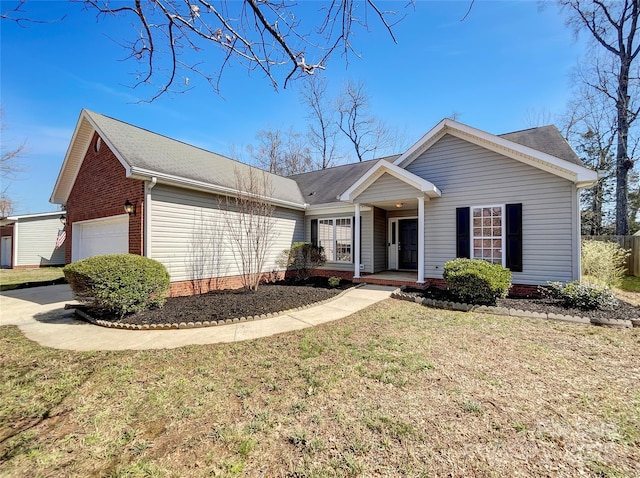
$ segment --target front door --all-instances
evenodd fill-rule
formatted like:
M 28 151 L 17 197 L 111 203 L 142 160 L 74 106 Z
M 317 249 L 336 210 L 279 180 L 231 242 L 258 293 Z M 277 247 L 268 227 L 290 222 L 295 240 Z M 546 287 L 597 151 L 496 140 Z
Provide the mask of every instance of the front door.
M 399 231 L 398 238 L 398 255 L 399 269 L 405 269 L 416 270 L 418 261 L 418 233 L 417 235 L 418 226 L 417 219 L 400 219 L 398 227 Z

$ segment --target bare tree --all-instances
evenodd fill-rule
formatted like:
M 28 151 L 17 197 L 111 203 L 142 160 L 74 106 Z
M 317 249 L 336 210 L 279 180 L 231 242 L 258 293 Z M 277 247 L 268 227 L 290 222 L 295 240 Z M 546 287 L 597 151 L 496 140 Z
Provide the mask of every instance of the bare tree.
M 0 193 L 0 217 L 4 218 L 12 214 L 14 210 L 14 205 L 12 200 L 6 195 L 4 191 Z
M 256 291 L 263 275 L 268 255 L 277 237 L 274 214 L 275 208 L 270 200 L 273 195 L 273 187 L 266 172 L 252 168 L 248 168 L 243 172 L 235 169 L 236 193 L 232 196 L 226 197 L 221 204 L 224 214 L 228 237 L 236 264 L 240 272 L 242 283 L 247 291 Z
M 370 156 L 375 157 L 378 152 L 389 148 L 395 145 L 397 138 L 393 131 L 386 126 L 369 111 L 370 103 L 369 97 L 362 82 L 356 83 L 348 80 L 336 102 L 336 107 L 339 117 L 337 125 L 352 145 L 359 162 Z
M 220 225 L 219 219 L 211 210 L 207 215 L 202 209 L 198 214 L 194 212 L 193 228 L 186 257 L 186 264 L 192 284 L 193 290 L 197 295 L 212 290 L 220 289 L 221 281 L 227 270 L 224 266 L 224 253 L 226 246 L 224 233 Z
M 285 86 L 298 75 L 310 75 L 325 68 L 332 53 L 338 51 L 348 58 L 354 53 L 354 33 L 361 31 L 366 32 L 378 22 L 388 33 L 392 41 L 396 42 L 392 28 L 403 17 L 395 11 L 383 10 L 375 0 L 328 0 L 320 2 L 293 2 L 286 0 L 134 0 L 127 2 L 115 2 L 111 0 L 70 0 L 83 4 L 86 10 L 96 12 L 98 22 L 105 16 L 122 18 L 132 22 L 131 37 L 118 40 L 129 54 L 128 58 L 138 62 L 140 68 L 137 85 L 148 84 L 158 89 L 152 100 L 169 91 L 184 91 L 189 89 L 189 75 L 202 76 L 217 92 L 221 77 L 226 67 L 236 63 L 249 70 L 258 70 L 277 88 L 281 83 Z M 19 7 L 2 12 L 2 19 L 20 22 L 29 21 L 24 6 L 29 3 L 25 0 L 21 0 Z
M 313 164 L 310 151 L 304 142 L 301 134 L 296 132 L 292 128 L 285 132 L 278 130 L 262 130 L 257 133 L 256 137 L 259 142 L 257 147 L 251 146 L 247 147 L 247 151 L 253 158 L 259 167 L 272 173 L 284 176 L 302 173 L 313 170 Z
M 1 145 L 0 166 L 0 175 L 3 181 L 13 178 L 17 173 L 21 172 L 25 169 L 16 161 L 24 154 L 26 146 L 26 142 L 23 142 L 17 146 L 10 146 L 7 140 L 6 133 L 7 126 L 4 121 L 4 110 L 0 106 L 0 141 Z
M 632 105 L 631 89 L 639 77 L 636 59 L 640 50 L 640 45 L 636 44 L 638 29 L 638 19 L 640 15 L 640 6 L 638 0 L 626 0 L 618 2 L 567 0 L 559 0 L 560 5 L 570 12 L 569 24 L 578 32 L 584 30 L 589 31 L 594 43 L 594 52 L 601 48 L 611 58 L 610 69 L 600 69 L 600 73 L 590 86 L 604 95 L 615 105 L 616 115 L 616 234 L 625 236 L 628 232 L 628 177 L 634 163 L 628 151 L 629 131 L 640 110 Z
M 305 106 L 308 110 L 307 119 L 309 120 L 308 135 L 309 142 L 317 157 L 316 163 L 317 169 L 325 169 L 334 165 L 339 158 L 337 147 L 337 139 L 338 129 L 335 117 L 335 111 L 331 107 L 330 101 L 327 97 L 327 85 L 326 80 L 319 76 L 310 76 L 305 82 L 301 90 L 301 98 Z
M 613 222 L 610 218 L 615 202 L 615 172 L 614 149 L 616 134 L 615 110 L 607 99 L 584 83 L 583 77 L 590 77 L 585 64 L 577 73 L 577 87 L 574 99 L 569 103 L 567 113 L 559 120 L 565 136 L 587 166 L 598 171 L 599 175 L 598 181 L 592 188 L 581 191 L 583 233 L 591 235 L 599 235 L 609 230 Z

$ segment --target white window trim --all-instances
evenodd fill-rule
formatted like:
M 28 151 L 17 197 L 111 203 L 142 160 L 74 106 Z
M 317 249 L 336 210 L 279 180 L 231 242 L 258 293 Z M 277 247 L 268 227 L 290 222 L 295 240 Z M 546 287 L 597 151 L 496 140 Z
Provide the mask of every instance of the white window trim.
M 506 223 L 505 212 L 506 208 L 506 204 L 496 204 L 492 205 L 480 205 L 470 206 L 470 257 L 475 259 L 474 254 L 474 242 L 473 213 L 474 209 L 491 208 L 501 208 L 501 256 L 501 265 L 506 268 L 506 234 L 505 236 Z
M 332 259 L 326 258 L 326 263 L 349 264 L 353 263 L 354 252 L 353 235 L 354 221 L 352 216 L 336 216 L 334 217 L 318 217 L 318 243 L 320 244 L 321 241 L 320 236 L 320 221 L 332 221 L 333 235 L 332 233 L 333 253 Z M 351 234 L 350 239 L 351 243 L 350 258 L 349 260 L 339 260 L 335 259 L 337 252 L 337 243 L 336 230 L 337 226 L 336 221 L 342 219 L 348 219 L 350 224 L 350 232 Z

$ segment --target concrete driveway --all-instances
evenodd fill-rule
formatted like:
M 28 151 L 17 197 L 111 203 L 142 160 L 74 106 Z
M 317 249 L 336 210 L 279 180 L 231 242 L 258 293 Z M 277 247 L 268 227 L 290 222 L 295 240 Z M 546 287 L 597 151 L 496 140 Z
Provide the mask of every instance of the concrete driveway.
M 100 327 L 74 318 L 73 311 L 64 309 L 65 304 L 73 302 L 70 288 L 67 284 L 8 291 L 0 294 L 0 325 L 16 325 L 27 338 L 47 347 L 77 351 L 166 349 L 195 344 L 208 344 L 241 341 L 259 338 L 313 326 L 343 318 L 389 297 L 394 287 L 367 285 L 349 290 L 331 302 L 267 319 L 196 329 L 152 331 L 148 330 L 123 330 Z

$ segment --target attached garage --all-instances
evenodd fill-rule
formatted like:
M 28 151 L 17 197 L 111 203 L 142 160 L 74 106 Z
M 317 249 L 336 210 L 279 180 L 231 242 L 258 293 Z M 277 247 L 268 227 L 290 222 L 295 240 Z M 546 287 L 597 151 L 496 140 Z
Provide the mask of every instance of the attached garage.
M 73 242 L 72 251 L 72 261 L 80 260 L 88 257 L 105 254 L 120 253 L 129 253 L 129 216 L 125 214 L 113 217 L 77 222 L 73 222 L 73 229 L 72 238 Z

